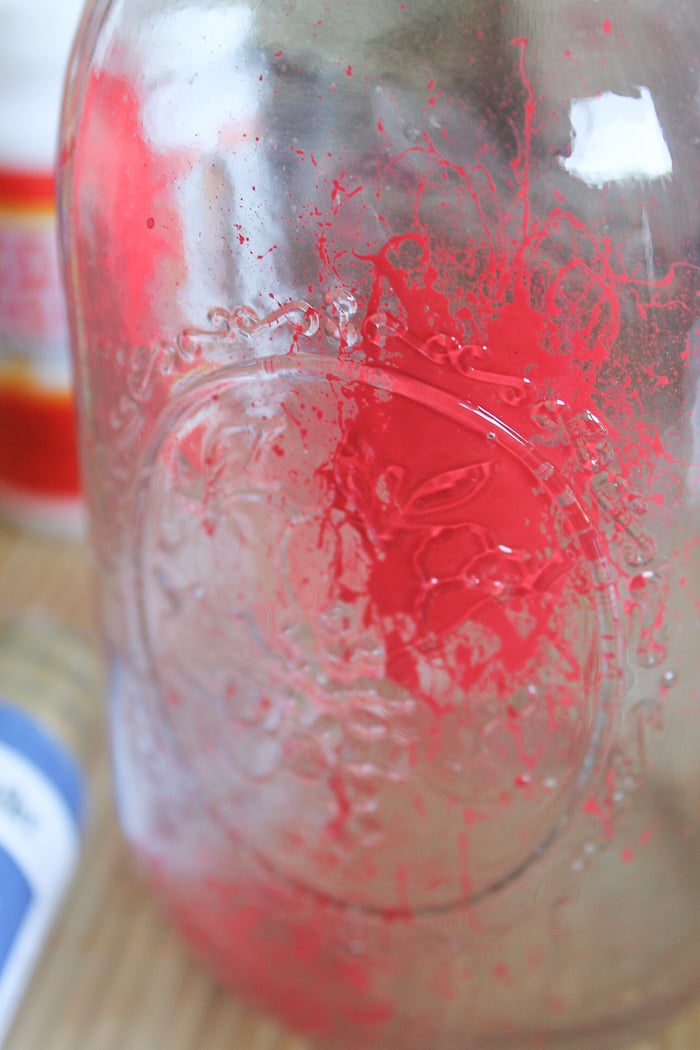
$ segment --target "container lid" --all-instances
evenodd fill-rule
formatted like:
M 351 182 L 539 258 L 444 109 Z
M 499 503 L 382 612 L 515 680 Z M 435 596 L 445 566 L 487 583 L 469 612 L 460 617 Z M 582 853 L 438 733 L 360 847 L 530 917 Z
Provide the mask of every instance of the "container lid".
M 56 739 L 24 711 L 6 703 L 0 697 L 0 743 L 8 746 L 28 759 L 59 792 L 77 824 L 82 824 L 84 812 L 84 790 L 83 777 L 80 767 L 70 752 L 63 748 Z

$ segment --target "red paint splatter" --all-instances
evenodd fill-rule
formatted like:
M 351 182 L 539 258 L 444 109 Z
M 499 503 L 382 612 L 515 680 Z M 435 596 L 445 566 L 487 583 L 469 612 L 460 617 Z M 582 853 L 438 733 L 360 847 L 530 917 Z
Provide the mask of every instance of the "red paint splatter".
M 363 1026 L 369 1025 L 372 1026 L 385 1023 L 391 1019 L 394 1015 L 394 1011 L 392 1007 L 388 1005 L 378 1004 L 374 1006 L 369 1006 L 362 1008 L 357 1008 L 346 1011 L 346 1017 L 354 1023 Z

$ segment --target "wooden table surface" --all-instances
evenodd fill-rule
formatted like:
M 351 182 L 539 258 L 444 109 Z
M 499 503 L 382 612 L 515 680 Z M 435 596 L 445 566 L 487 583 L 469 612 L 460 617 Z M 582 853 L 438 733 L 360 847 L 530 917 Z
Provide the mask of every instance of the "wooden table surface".
M 282 1032 L 274 1023 L 256 1015 L 219 988 L 192 958 L 162 917 L 156 903 L 139 881 L 120 837 L 113 811 L 104 741 L 91 771 L 92 819 L 79 870 L 3 1050 L 312 1050 L 307 1042 Z M 93 627 L 89 562 L 81 546 L 41 540 L 0 528 L 0 613 L 34 610 L 49 614 L 90 637 Z M 700 1011 L 679 1020 L 663 1039 L 647 1041 L 633 1050 L 700 1050 Z

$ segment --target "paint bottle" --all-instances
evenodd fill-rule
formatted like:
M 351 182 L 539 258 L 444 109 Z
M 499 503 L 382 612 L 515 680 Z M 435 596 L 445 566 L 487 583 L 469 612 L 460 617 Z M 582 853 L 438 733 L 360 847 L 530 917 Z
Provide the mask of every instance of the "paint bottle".
M 85 779 L 83 769 L 94 746 L 97 723 L 96 666 L 91 650 L 70 632 L 48 623 L 28 621 L 0 623 L 0 1046 L 8 1030 L 78 860 L 85 809 Z
M 82 518 L 65 304 L 58 260 L 54 179 L 55 150 L 64 72 L 82 4 L 81 0 L 0 0 L 0 275 L 0 519 L 46 533 L 71 536 L 81 531 Z

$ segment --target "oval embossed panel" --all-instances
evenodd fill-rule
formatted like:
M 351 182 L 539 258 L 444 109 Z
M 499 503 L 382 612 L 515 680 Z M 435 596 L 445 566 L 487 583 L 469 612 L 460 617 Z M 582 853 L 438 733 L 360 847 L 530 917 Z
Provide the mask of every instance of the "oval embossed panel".
M 517 875 L 547 847 L 570 814 L 606 745 L 611 695 L 617 687 L 616 629 L 602 548 L 587 513 L 559 472 L 528 439 L 476 404 L 389 370 L 299 352 L 216 371 L 170 406 L 147 456 L 137 518 L 141 627 L 163 705 L 189 769 L 199 781 L 213 817 L 272 873 L 337 902 L 391 914 L 450 907 L 493 890 Z

